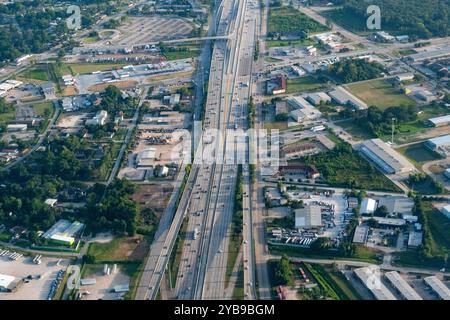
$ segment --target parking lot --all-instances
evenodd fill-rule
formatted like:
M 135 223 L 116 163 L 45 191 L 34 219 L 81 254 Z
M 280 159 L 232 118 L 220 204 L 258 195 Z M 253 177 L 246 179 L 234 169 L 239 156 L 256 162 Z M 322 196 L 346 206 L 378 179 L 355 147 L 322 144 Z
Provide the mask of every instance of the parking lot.
M 166 17 L 159 17 L 146 17 L 130 18 L 128 22 L 119 28 L 122 35 L 117 37 L 117 41 L 112 41 L 122 45 L 130 45 L 174 39 L 186 37 L 190 34 L 193 28 L 188 21 L 180 18 Z
M 0 300 L 46 300 L 50 291 L 52 283 L 57 278 L 57 273 L 61 270 L 66 270 L 71 260 L 65 259 L 60 261 L 59 265 L 56 265 L 60 259 L 56 258 L 42 257 L 41 260 L 41 264 L 37 264 L 33 263 L 34 256 L 26 257 L 22 257 L 15 261 L 11 261 L 7 256 L 2 256 L 0 259 L 0 273 L 22 279 L 31 276 L 32 279 L 27 279 L 19 285 L 16 291 L 11 293 L 4 293 L 0 292 Z

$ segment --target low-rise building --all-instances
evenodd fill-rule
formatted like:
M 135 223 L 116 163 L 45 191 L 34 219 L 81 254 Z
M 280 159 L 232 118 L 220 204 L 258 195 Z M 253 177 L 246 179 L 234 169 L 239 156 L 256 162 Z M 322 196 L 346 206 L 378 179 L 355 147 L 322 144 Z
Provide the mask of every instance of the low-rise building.
M 385 173 L 392 174 L 406 173 L 414 171 L 415 169 L 414 165 L 409 162 L 404 156 L 400 154 L 396 151 L 390 146 L 386 143 L 380 139 L 373 139 L 364 141 L 361 145 L 359 149 L 362 155 L 364 156 L 373 163 L 380 169 Z
M 353 243 L 364 244 L 366 244 L 369 230 L 369 227 L 367 226 L 357 226 L 355 229 L 353 240 Z
M 313 106 L 301 96 L 296 96 L 288 100 L 288 104 L 297 109 L 291 111 L 290 115 L 295 121 L 300 122 L 306 120 L 312 120 L 320 118 L 322 114 L 318 109 Z
M 390 285 L 405 299 L 408 300 L 423 300 L 420 296 L 401 276 L 397 271 L 390 271 L 385 273 L 385 276 Z
M 356 109 L 359 110 L 364 110 L 368 108 L 368 105 L 360 99 L 355 96 L 345 89 L 345 88 L 341 86 L 328 93 L 328 95 L 334 99 L 337 103 L 344 105 L 350 105 Z
M 312 93 L 308 95 L 306 99 L 311 103 L 316 106 L 321 104 L 323 102 L 331 102 L 331 97 L 324 92 L 318 92 L 316 93 Z
M 416 248 L 422 245 L 423 235 L 423 233 L 419 231 L 412 231 L 409 233 L 408 240 L 408 247 L 412 248 Z
M 355 275 L 358 277 L 361 282 L 373 295 L 377 300 L 397 300 L 393 294 L 389 290 L 380 280 L 380 269 L 376 266 L 370 266 L 366 267 L 359 268 L 354 270 Z
M 276 95 L 286 93 L 286 79 L 282 76 L 277 76 L 276 78 L 268 80 L 266 83 L 266 90 L 267 94 L 274 95 Z
M 396 75 L 395 80 L 399 82 L 408 81 L 410 81 L 414 79 L 415 75 L 412 73 L 404 73 Z
M 108 114 L 106 110 L 101 110 L 91 119 L 86 120 L 86 125 L 104 125 L 106 122 L 107 116 Z
M 430 277 L 425 277 L 424 280 L 425 283 L 439 298 L 443 300 L 450 300 L 450 290 L 440 279 L 435 276 L 428 276 Z
M 13 292 L 17 287 L 20 282 L 20 279 L 16 279 L 15 277 L 8 275 L 0 274 L 0 292 Z
M 450 124 L 450 115 L 444 115 L 446 116 L 442 116 L 428 119 L 429 123 L 436 127 L 443 126 Z
M 316 228 L 322 226 L 321 207 L 316 205 L 310 205 L 303 208 L 297 209 L 295 211 L 295 228 L 300 229 L 307 229 Z
M 433 151 L 445 156 L 446 155 L 448 151 L 447 151 L 450 146 L 450 135 L 444 135 L 446 136 L 442 136 L 430 139 L 425 142 L 425 146 L 426 146 Z
M 7 128 L 7 132 L 17 132 L 26 131 L 27 129 L 27 125 L 25 124 L 8 124 L 6 130 Z
M 360 212 L 358 213 L 363 214 L 370 214 L 374 212 L 376 210 L 377 206 L 377 201 L 373 199 L 369 198 L 364 198 L 362 202 L 361 203 Z

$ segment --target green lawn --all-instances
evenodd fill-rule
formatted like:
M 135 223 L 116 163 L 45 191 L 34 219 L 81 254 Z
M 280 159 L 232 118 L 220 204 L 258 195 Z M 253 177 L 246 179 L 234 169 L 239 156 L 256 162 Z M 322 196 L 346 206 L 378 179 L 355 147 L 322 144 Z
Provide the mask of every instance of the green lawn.
M 357 245 L 356 253 L 352 258 L 347 257 L 343 257 L 339 255 L 337 251 L 329 251 L 318 253 L 313 252 L 309 249 L 305 248 L 289 246 L 282 244 L 277 245 L 269 244 L 269 249 L 271 254 L 278 255 L 285 254 L 292 257 L 317 258 L 327 258 L 339 260 L 339 259 L 363 261 L 378 264 L 382 262 L 378 256 L 379 252 L 377 250 L 361 245 Z
M 268 27 L 268 33 L 280 33 L 284 35 L 297 35 L 303 33 L 301 32 L 312 33 L 322 32 L 328 30 L 328 28 L 312 19 L 307 16 L 299 11 L 291 7 L 281 7 L 277 8 L 269 8 Z
M 67 67 L 75 74 L 83 74 L 90 73 L 98 71 L 108 71 L 116 68 L 120 68 L 128 64 L 124 63 L 78 63 L 76 64 L 67 64 Z
M 181 51 L 177 51 L 165 52 L 164 55 L 165 56 L 167 60 L 174 60 L 185 59 L 194 58 L 199 56 L 200 52 L 199 50 L 185 50 Z
M 15 111 L 11 111 L 13 112 L 1 113 L 0 114 L 0 125 L 3 124 L 4 124 L 14 119 L 15 117 Z
M 307 77 L 303 77 L 295 79 L 287 79 L 287 88 L 286 90 L 288 94 L 293 93 L 299 93 L 318 90 L 322 89 L 326 87 L 326 84 L 321 82 L 310 76 L 305 76 Z
M 38 67 L 36 68 L 35 68 L 28 70 L 21 74 L 19 76 L 23 78 L 39 80 L 44 81 L 48 81 L 49 79 L 49 77 L 47 71 L 43 68 Z
M 363 140 L 375 138 L 375 137 L 370 131 L 366 129 L 361 127 L 358 122 L 357 119 L 350 119 L 348 120 L 340 121 L 335 124 L 339 126 L 340 126 L 357 140 Z
M 412 163 L 414 163 L 416 167 L 420 169 L 422 165 L 426 162 L 436 160 L 441 158 L 438 154 L 432 151 L 428 148 L 424 146 L 424 143 L 417 143 L 409 146 L 397 149 L 401 153 L 410 159 Z
M 90 243 L 88 251 L 88 255 L 95 257 L 96 263 L 113 262 L 138 262 L 142 261 L 146 254 L 149 247 L 149 241 L 144 237 L 139 237 L 139 243 L 136 241 L 137 237 L 118 237 L 107 243 Z
M 367 81 L 360 83 L 351 84 L 346 86 L 354 95 L 361 99 L 365 102 L 370 106 L 375 106 L 382 110 L 392 106 L 411 105 L 417 104 L 410 98 L 404 94 L 396 91 L 390 84 L 383 80 L 373 80 L 371 81 Z
M 297 39 L 295 40 L 268 40 L 267 39 L 266 44 L 268 48 L 276 47 L 289 46 L 293 45 L 304 46 L 308 46 L 316 44 L 315 40 L 309 39 Z
M 51 102 L 41 102 L 43 103 L 38 103 L 33 105 L 33 108 L 36 115 L 48 118 L 52 115 L 54 110 L 53 103 Z
M 417 183 L 412 184 L 408 183 L 408 186 L 414 190 L 415 191 L 425 195 L 430 195 L 439 194 L 441 190 L 438 190 L 434 181 L 430 176 L 426 176 L 426 179 Z
M 358 33 L 369 33 L 366 25 L 366 21 L 359 19 L 353 15 L 339 8 L 340 9 L 334 9 L 323 11 L 320 14 L 324 17 L 329 19 L 335 23 L 341 26 L 350 31 Z
M 446 252 L 450 254 L 450 219 L 445 216 L 438 210 L 433 207 L 430 202 L 424 202 L 424 210 L 426 215 L 427 215 L 429 227 L 432 235 L 433 242 L 432 246 L 436 252 L 442 254 Z

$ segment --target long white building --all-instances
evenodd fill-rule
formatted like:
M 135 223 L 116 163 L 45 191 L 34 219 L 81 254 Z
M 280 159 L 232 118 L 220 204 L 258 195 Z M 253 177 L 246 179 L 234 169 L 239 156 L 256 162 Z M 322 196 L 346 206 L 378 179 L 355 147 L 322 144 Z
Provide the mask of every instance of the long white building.
M 405 281 L 397 271 L 396 271 L 385 272 L 385 276 L 388 281 L 400 294 L 404 299 L 409 300 L 423 300 L 423 298 Z
M 364 267 L 353 270 L 355 274 L 366 288 L 370 291 L 377 300 L 397 300 L 395 296 L 389 290 L 381 281 L 380 272 L 378 266 L 367 266 L 369 267 Z
M 414 171 L 415 169 L 414 165 L 410 163 L 407 159 L 396 151 L 390 146 L 386 143 L 380 139 L 371 139 L 363 142 L 360 147 L 360 152 L 384 172 L 388 174 L 406 173 Z

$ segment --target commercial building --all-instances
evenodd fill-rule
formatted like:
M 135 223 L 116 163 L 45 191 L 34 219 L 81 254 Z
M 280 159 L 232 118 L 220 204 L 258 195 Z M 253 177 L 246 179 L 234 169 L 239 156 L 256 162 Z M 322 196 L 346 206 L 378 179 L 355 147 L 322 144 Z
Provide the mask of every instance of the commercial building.
M 293 119 L 298 122 L 305 120 L 312 120 L 320 118 L 322 114 L 318 109 L 313 106 L 301 96 L 296 96 L 288 100 L 288 104 L 295 108 L 290 114 Z
M 431 92 L 428 90 L 419 90 L 414 92 L 414 96 L 418 99 L 423 101 L 427 103 L 429 103 L 437 99 L 436 95 L 435 95 Z
M 367 226 L 357 226 L 355 229 L 353 240 L 353 243 L 364 244 L 367 242 L 368 233 L 369 231 L 369 227 Z
M 408 240 L 408 247 L 412 248 L 416 248 L 422 245 L 423 235 L 423 233 L 419 231 L 412 231 L 409 233 Z
M 441 210 L 441 211 L 446 217 L 450 219 L 450 205 L 448 205 L 444 207 Z
M 444 135 L 446 136 L 442 136 L 430 139 L 425 142 L 425 146 L 426 146 L 433 151 L 434 151 L 443 155 L 446 155 L 448 147 L 450 147 L 450 135 Z
M 69 245 L 73 245 L 75 241 L 75 238 L 80 237 L 84 228 L 84 224 L 77 221 L 71 222 L 67 220 L 61 219 L 56 223 L 46 232 L 42 236 L 43 238 L 51 240 L 55 242 Z
M 436 127 L 443 126 L 450 124 L 450 115 L 444 115 L 446 116 L 442 116 L 428 119 L 429 123 Z
M 91 119 L 86 120 L 86 125 L 104 125 L 106 122 L 107 116 L 108 114 L 106 110 L 101 110 Z
M 390 271 L 385 273 L 385 276 L 387 280 L 405 300 L 423 300 L 423 298 L 405 281 L 397 271 Z
M 339 87 L 327 94 L 334 99 L 337 103 L 344 105 L 350 105 L 356 109 L 359 110 L 363 110 L 368 108 L 368 105 L 345 89 L 345 88 L 341 86 Z
M 368 214 L 372 213 L 376 210 L 377 206 L 377 201 L 373 199 L 369 198 L 364 198 L 361 204 L 360 210 L 360 214 Z
M 376 216 L 372 218 L 377 221 L 377 222 L 381 227 L 392 228 L 396 228 L 401 227 L 406 225 L 406 220 L 402 219 L 393 218 L 389 218 L 379 217 Z
M 275 114 L 278 115 L 282 114 L 286 114 L 288 113 L 288 109 L 287 102 L 285 101 L 277 101 L 275 104 Z
M 445 300 L 450 300 L 450 291 L 448 287 L 439 279 L 435 276 L 425 277 L 424 280 L 425 284 L 433 290 L 433 291 L 440 299 Z
M 372 139 L 364 141 L 361 145 L 360 150 L 361 154 L 367 158 L 372 162 L 384 172 L 388 174 L 408 173 L 414 171 L 415 167 L 403 156 L 396 151 L 387 144 L 380 139 Z
M 266 90 L 267 94 L 274 95 L 276 95 L 286 93 L 286 79 L 282 76 L 278 76 L 275 78 L 267 81 L 266 84 Z
M 376 41 L 388 43 L 393 42 L 395 41 L 395 37 L 384 31 L 379 31 L 374 34 L 374 38 Z
M 17 132 L 26 131 L 27 129 L 27 125 L 25 124 L 8 124 L 6 130 L 7 128 L 7 132 Z
M 306 99 L 311 103 L 316 106 L 323 102 L 331 102 L 331 97 L 324 92 L 319 92 L 315 93 L 312 93 L 308 95 Z
M 15 290 L 20 282 L 20 280 L 12 276 L 1 274 L 0 275 L 0 292 L 11 292 Z
M 395 80 L 399 82 L 406 81 L 410 81 L 414 79 L 415 75 L 412 73 L 401 73 L 403 74 L 396 75 Z
M 295 210 L 295 228 L 300 229 L 307 229 L 314 228 L 322 226 L 321 207 L 316 205 L 312 205 L 302 208 Z
M 410 198 L 401 196 L 386 196 L 379 199 L 378 200 L 378 206 L 382 206 L 386 207 L 386 208 L 389 213 L 406 214 L 410 214 L 412 211 L 414 205 L 414 201 Z
M 448 57 L 450 56 L 450 45 L 448 44 L 438 47 L 429 48 L 427 51 L 423 51 L 419 53 L 408 56 L 407 59 L 413 62 L 421 62 L 426 60 L 430 60 L 443 58 Z
M 361 282 L 373 295 L 377 300 L 397 300 L 396 298 L 389 290 L 381 281 L 379 268 L 376 266 L 370 266 L 366 267 L 359 268 L 354 270 L 355 275 L 358 277 Z

